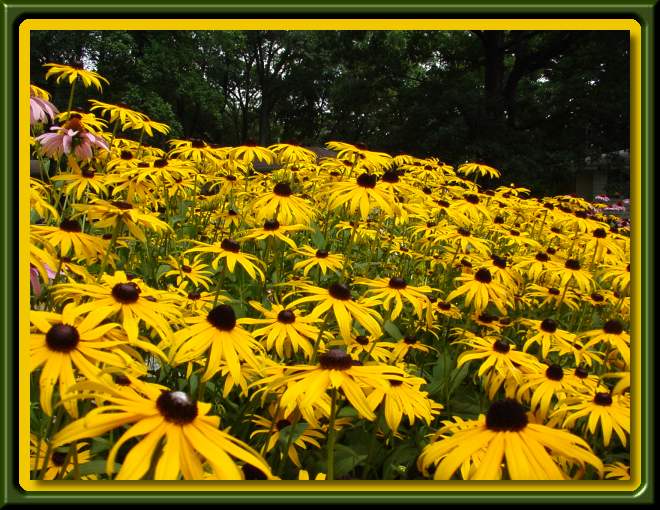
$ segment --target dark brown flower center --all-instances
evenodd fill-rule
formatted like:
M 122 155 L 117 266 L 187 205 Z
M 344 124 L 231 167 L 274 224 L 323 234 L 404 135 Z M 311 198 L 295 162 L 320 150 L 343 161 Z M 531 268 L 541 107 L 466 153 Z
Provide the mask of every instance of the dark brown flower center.
M 226 251 L 237 253 L 240 251 L 240 246 L 238 242 L 232 239 L 224 239 L 221 243 L 221 248 Z
M 400 277 L 394 277 L 389 280 L 389 284 L 388 284 L 390 288 L 399 290 L 404 289 L 407 287 L 407 283 L 405 279 Z
M 198 292 L 195 291 L 188 293 L 188 299 L 193 300 L 197 300 L 201 298 L 201 294 Z
M 185 425 L 194 421 L 198 414 L 197 403 L 190 398 L 186 393 L 179 391 L 162 391 L 156 402 L 157 409 L 166 421 L 179 425 Z
M 468 237 L 471 235 L 470 230 L 462 227 L 460 229 L 459 227 L 457 231 L 461 236 Z
M 129 203 L 122 201 L 113 201 L 112 203 L 111 201 L 111 205 L 122 210 L 128 210 L 133 209 L 133 206 Z
M 85 168 L 81 170 L 81 175 L 86 178 L 94 178 L 95 176 L 95 172 L 93 169 L 87 168 Z
M 598 405 L 603 406 L 608 406 L 612 405 L 613 400 L 611 394 L 606 392 L 598 392 L 595 396 L 593 402 Z
M 317 258 L 321 258 L 323 259 L 328 257 L 329 253 L 328 251 L 322 250 L 317 250 L 315 256 Z
M 245 480 L 267 480 L 268 478 L 266 474 L 262 471 L 256 467 L 250 464 L 244 464 L 241 468 L 244 474 Z
M 607 234 L 607 232 L 602 228 L 597 228 L 593 233 L 593 237 L 603 239 L 601 238 L 606 238 Z
M 623 331 L 623 325 L 619 320 L 614 319 L 606 322 L 603 327 L 603 329 L 607 334 L 620 335 Z
M 556 381 L 560 381 L 563 377 L 564 373 L 562 367 L 556 364 L 553 364 L 547 368 L 546 373 L 546 377 L 551 380 Z
M 346 352 L 340 349 L 332 349 L 320 355 L 319 360 L 321 368 L 328 370 L 348 370 L 353 366 L 352 359 Z
M 403 381 L 401 380 L 389 380 L 390 386 L 395 387 L 401 386 L 403 383 Z
M 548 289 L 548 293 L 555 296 L 560 294 L 560 293 L 559 289 L 553 287 Z
M 273 191 L 274 194 L 281 197 L 288 197 L 292 195 L 292 191 L 290 185 L 287 183 L 283 182 L 279 182 L 274 186 Z
M 588 375 L 588 371 L 583 367 L 577 367 L 574 372 L 575 376 L 581 379 L 583 379 L 587 377 Z
M 451 309 L 451 305 L 452 304 L 441 301 L 440 300 L 437 304 L 437 307 L 442 310 L 445 311 L 447 311 Z
M 191 148 L 195 148 L 199 149 L 204 148 L 206 144 L 200 139 L 192 139 L 190 140 L 191 144 Z
M 369 189 L 375 188 L 377 180 L 378 179 L 376 175 L 368 174 L 369 173 L 364 173 L 357 178 L 357 183 L 360 187 L 367 188 L 371 188 Z
M 549 261 L 549 257 L 546 253 L 540 252 L 535 255 L 536 260 L 540 262 L 547 262 Z
M 78 221 L 74 220 L 66 220 L 62 221 L 59 228 L 63 231 L 68 232 L 82 232 L 82 230 L 81 226 Z
M 120 283 L 115 285 L 112 290 L 112 295 L 115 299 L 117 301 L 123 304 L 131 304 L 137 302 L 140 296 L 141 290 L 136 283 L 132 282 L 125 283 Z
M 489 284 L 492 280 L 492 276 L 489 270 L 485 268 L 480 268 L 475 274 L 475 280 L 481 283 L 485 284 Z
M 417 343 L 417 338 L 413 335 L 408 335 L 403 338 L 404 343 L 408 344 L 409 345 L 413 345 Z
M 394 184 L 399 182 L 399 172 L 396 170 L 389 170 L 384 173 L 382 177 L 382 181 L 385 182 Z
M 59 467 L 63 466 L 67 458 L 67 454 L 65 452 L 55 451 L 51 456 L 51 460 L 55 466 Z
M 48 348 L 52 351 L 67 353 L 75 349 L 78 344 L 80 339 L 79 334 L 76 328 L 67 324 L 55 324 L 48 331 L 45 338 Z
M 351 294 L 350 287 L 345 284 L 335 283 L 328 288 L 330 296 L 338 300 L 347 301 L 351 299 Z
M 501 269 L 506 269 L 507 265 L 507 259 L 496 255 L 492 255 L 492 257 L 493 265 Z
M 369 339 L 367 336 L 363 335 L 358 335 L 355 339 L 355 341 L 361 345 L 365 346 L 369 344 Z
M 505 341 L 497 339 L 493 344 L 493 347 L 494 351 L 502 354 L 506 354 L 509 352 L 511 347 L 509 343 Z
M 486 420 L 486 427 L 490 430 L 498 432 L 509 431 L 519 431 L 525 428 L 528 423 L 527 415 L 522 405 L 513 399 L 507 399 L 500 401 L 494 402 L 490 407 L 487 413 Z
M 192 272 L 192 268 L 189 266 L 187 265 L 183 265 L 182 264 L 181 269 L 184 273 L 190 273 Z
M 488 314 L 489 313 L 481 313 L 483 314 L 479 315 L 478 319 L 480 322 L 488 324 L 493 322 L 498 319 L 497 318 L 496 316 Z
M 266 231 L 275 231 L 279 229 L 280 225 L 278 221 L 276 220 L 266 220 L 264 223 L 263 229 Z
M 129 386 L 131 383 L 131 381 L 126 375 L 122 374 L 114 374 L 113 376 L 113 380 L 115 384 L 117 384 L 121 386 Z
M 236 316 L 231 306 L 222 304 L 222 305 L 217 306 L 208 313 L 207 317 L 207 321 L 220 331 L 232 331 L 236 325 Z
M 550 318 L 546 318 L 548 319 L 545 319 L 541 322 L 540 327 L 543 331 L 549 333 L 553 333 L 557 331 L 558 325 L 556 321 Z
M 131 151 L 127 150 L 122 150 L 120 154 L 120 158 L 123 160 L 131 160 L 133 157 Z
M 590 295 L 591 299 L 596 302 L 602 302 L 604 301 L 604 297 L 600 294 L 595 292 Z
M 162 168 L 166 167 L 168 163 L 167 159 L 158 159 L 153 162 L 153 166 L 156 168 Z
M 581 266 L 578 260 L 574 259 L 568 259 L 565 264 L 565 268 L 570 270 L 577 271 L 581 269 Z
M 480 201 L 479 197 L 477 195 L 473 194 L 465 194 L 463 197 L 467 202 L 475 205 L 479 203 Z
M 436 204 L 442 207 L 446 207 L 445 208 L 450 206 L 449 202 L 446 201 L 441 199 L 439 199 L 435 201 Z
M 275 425 L 276 429 L 279 431 L 291 425 L 291 423 L 290 421 L 285 419 L 280 419 L 282 420 L 277 421 Z
M 295 322 L 296 318 L 296 317 L 293 311 L 286 309 L 282 310 L 278 314 L 277 318 L 280 323 L 289 324 Z

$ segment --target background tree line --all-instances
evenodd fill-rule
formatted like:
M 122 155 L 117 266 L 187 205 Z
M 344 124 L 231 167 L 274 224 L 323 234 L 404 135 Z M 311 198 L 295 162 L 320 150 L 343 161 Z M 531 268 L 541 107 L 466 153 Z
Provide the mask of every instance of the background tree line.
M 170 137 L 201 138 L 220 145 L 238 145 L 249 140 L 265 145 L 290 140 L 313 147 L 333 139 L 361 143 L 373 150 L 437 157 L 455 165 L 468 160 L 482 160 L 502 170 L 505 181 L 529 186 L 543 194 L 570 192 L 586 158 L 629 148 L 629 33 L 621 31 L 45 31 L 31 33 L 31 81 L 55 94 L 55 103 L 64 108 L 68 99 L 66 88 L 44 82 L 44 62 L 83 63 L 111 81 L 100 97 L 89 90 L 90 96 L 112 103 L 122 102 L 172 127 Z M 617 186 L 626 186 L 628 167 L 622 164 L 612 182 Z M 79 90 L 77 105 L 87 109 L 85 94 Z

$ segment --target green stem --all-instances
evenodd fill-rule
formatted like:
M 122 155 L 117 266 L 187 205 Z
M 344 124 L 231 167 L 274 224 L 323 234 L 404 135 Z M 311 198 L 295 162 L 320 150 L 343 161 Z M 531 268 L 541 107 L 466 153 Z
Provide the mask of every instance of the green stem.
M 112 237 L 110 243 L 102 261 L 99 273 L 96 280 L 97 284 L 101 279 L 107 265 L 109 254 L 114 250 L 122 225 L 121 219 L 118 216 L 115 221 L 115 225 L 112 233 Z
M 337 389 L 332 387 L 331 394 L 331 408 L 328 433 L 327 456 L 327 473 L 326 480 L 330 481 L 334 481 L 334 458 L 336 437 L 335 422 L 337 407 Z
M 67 121 L 71 116 L 71 112 L 72 108 L 75 89 L 76 84 L 75 80 L 71 85 L 71 87 L 68 104 L 67 113 Z

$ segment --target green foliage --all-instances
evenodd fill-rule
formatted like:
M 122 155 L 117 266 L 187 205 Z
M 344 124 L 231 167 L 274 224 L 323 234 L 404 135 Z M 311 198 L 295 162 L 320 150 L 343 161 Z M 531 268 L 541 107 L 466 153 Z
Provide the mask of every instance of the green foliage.
M 422 156 L 439 155 L 454 166 L 467 159 L 481 159 L 501 170 L 508 180 L 550 194 L 573 192 L 576 173 L 582 171 L 586 157 L 629 148 L 629 34 L 622 31 L 178 31 L 35 31 L 31 41 L 31 81 L 55 93 L 55 104 L 66 104 L 65 90 L 44 82 L 42 64 L 80 62 L 93 67 L 111 82 L 102 99 L 109 102 L 123 102 L 172 127 L 171 138 L 202 138 L 221 145 L 238 145 L 252 139 L 263 145 L 292 139 L 307 145 L 320 145 L 329 139 L 343 139 L 395 154 L 403 150 Z M 618 164 L 611 172 L 611 181 L 626 185 L 628 164 Z M 87 107 L 85 91 L 79 90 L 77 107 Z M 157 136 L 151 143 L 162 146 L 166 138 Z

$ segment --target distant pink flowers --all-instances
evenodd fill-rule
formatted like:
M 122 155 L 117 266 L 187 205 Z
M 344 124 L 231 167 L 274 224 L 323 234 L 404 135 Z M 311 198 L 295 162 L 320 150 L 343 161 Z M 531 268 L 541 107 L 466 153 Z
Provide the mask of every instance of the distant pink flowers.
M 79 118 L 72 115 L 71 119 L 61 126 L 55 126 L 51 128 L 52 133 L 46 133 L 36 138 L 41 145 L 41 149 L 45 155 L 53 157 L 59 157 L 63 154 L 69 154 L 73 153 L 79 160 L 91 159 L 93 155 L 93 148 L 101 148 L 108 149 L 107 143 L 101 138 L 94 135 L 85 129 L 82 125 Z

